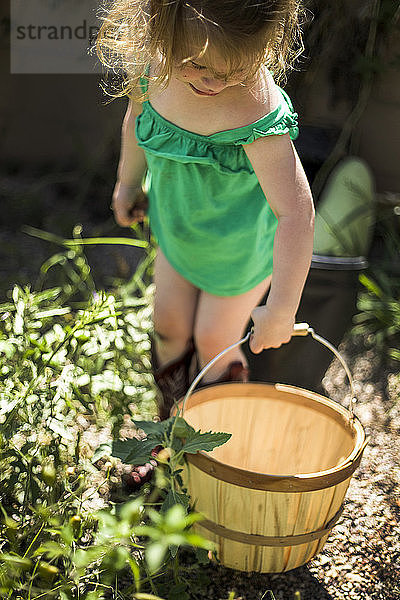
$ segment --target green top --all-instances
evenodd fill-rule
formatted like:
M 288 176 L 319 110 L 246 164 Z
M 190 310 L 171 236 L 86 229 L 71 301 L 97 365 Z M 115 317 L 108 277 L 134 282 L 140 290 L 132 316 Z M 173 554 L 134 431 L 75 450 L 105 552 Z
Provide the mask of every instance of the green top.
M 231 296 L 244 293 L 254 287 L 272 273 L 273 243 L 277 220 L 268 204 L 249 160 L 242 146 L 264 136 L 288 134 L 294 140 L 298 135 L 297 116 L 286 93 L 281 89 L 282 101 L 276 109 L 250 125 L 205 136 L 180 128 L 161 116 L 148 101 L 144 101 L 142 112 L 136 119 L 136 135 L 138 143 L 145 151 L 148 168 L 149 219 L 152 231 L 162 251 L 174 269 L 195 286 L 209 293 L 220 296 Z

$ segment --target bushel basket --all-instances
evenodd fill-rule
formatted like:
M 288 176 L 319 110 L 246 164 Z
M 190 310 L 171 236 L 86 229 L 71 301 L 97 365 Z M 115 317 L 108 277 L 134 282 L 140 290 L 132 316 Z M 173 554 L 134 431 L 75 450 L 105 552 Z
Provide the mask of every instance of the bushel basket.
M 322 549 L 332 528 L 339 518 L 343 509 L 343 501 L 352 475 L 359 464 L 366 442 L 365 430 L 353 413 L 353 403 L 349 410 L 322 395 L 292 386 L 257 383 L 233 383 L 212 385 L 192 393 L 195 386 L 206 371 L 221 355 L 249 338 L 250 334 L 216 357 L 196 378 L 180 406 L 184 411 L 184 417 L 195 429 L 230 432 L 232 436 L 228 442 L 212 451 L 188 455 L 183 477 L 196 511 L 203 513 L 206 519 L 194 525 L 199 533 L 216 544 L 218 558 L 224 566 L 242 571 L 283 572 L 303 565 Z M 296 328 L 299 334 L 311 333 L 322 341 L 309 326 Z

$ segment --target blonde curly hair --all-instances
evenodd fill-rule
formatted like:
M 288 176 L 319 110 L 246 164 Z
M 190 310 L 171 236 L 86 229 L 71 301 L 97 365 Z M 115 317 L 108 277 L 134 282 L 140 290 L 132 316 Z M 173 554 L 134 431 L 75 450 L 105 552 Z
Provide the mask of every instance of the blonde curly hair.
M 275 80 L 280 82 L 303 49 L 300 27 L 304 11 L 299 0 L 113 0 L 103 7 L 102 25 L 97 36 L 95 48 L 98 56 L 111 75 L 110 79 L 104 81 L 103 90 L 113 98 L 127 95 L 139 100 L 144 98 L 139 81 L 147 76 L 148 65 L 156 59 L 159 64 L 155 80 L 157 85 L 167 85 L 174 66 L 182 66 L 189 61 L 201 58 L 215 76 L 228 79 L 241 71 L 246 73 L 244 82 L 250 82 L 263 65 L 273 72 Z M 223 74 L 217 72 L 213 66 L 213 50 L 217 52 L 227 66 Z M 112 74 L 117 75 L 117 82 L 112 82 Z

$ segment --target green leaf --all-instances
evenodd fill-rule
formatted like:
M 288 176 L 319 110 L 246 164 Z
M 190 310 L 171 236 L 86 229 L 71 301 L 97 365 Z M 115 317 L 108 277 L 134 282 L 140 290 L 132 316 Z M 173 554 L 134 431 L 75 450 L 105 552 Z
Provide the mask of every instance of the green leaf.
M 65 550 L 63 546 L 55 541 L 50 540 L 45 542 L 35 551 L 33 555 L 34 557 L 44 555 L 46 555 L 48 559 L 56 559 L 65 554 Z
M 187 594 L 187 590 L 188 584 L 185 582 L 180 582 L 171 588 L 168 595 L 168 600 L 189 600 L 190 598 L 191 597 Z
M 208 550 L 204 548 L 196 546 L 195 550 L 195 554 L 197 562 L 201 565 L 209 565 L 210 561 L 208 555 Z
M 123 569 L 128 561 L 130 556 L 128 551 L 125 547 L 119 546 L 115 546 L 109 550 L 109 551 L 103 558 L 101 565 L 101 567 L 107 570 L 112 570 L 119 571 Z
M 4 399 L 4 401 L 0 399 L 0 416 L 6 415 L 11 412 L 18 403 L 19 402 L 18 398 L 16 398 L 13 400 Z
M 208 551 L 215 548 L 214 544 L 210 541 L 209 541 L 197 534 L 193 534 L 187 533 L 189 534 L 185 534 L 185 541 L 192 546 L 204 551 L 207 558 L 207 563 L 209 562 L 208 557 Z
M 111 455 L 121 459 L 121 461 L 127 464 L 140 465 L 148 462 L 151 456 L 151 452 L 154 448 L 155 442 L 152 438 L 141 440 L 134 438 L 126 440 L 114 440 L 112 443 L 112 448 Z
M 82 568 L 86 567 L 92 563 L 96 561 L 105 554 L 105 548 L 100 545 L 95 546 L 90 546 L 87 550 L 79 549 L 74 553 L 72 560 L 77 568 Z
M 123 388 L 123 383 L 117 373 L 109 369 L 103 370 L 103 372 L 93 376 L 92 379 L 92 384 L 91 391 L 93 395 L 97 395 L 107 391 L 120 392 Z
M 186 527 L 190 527 L 193 523 L 204 520 L 205 516 L 201 513 L 195 512 L 190 512 L 186 517 Z
M 175 423 L 173 425 L 173 433 L 174 437 L 181 439 L 186 439 L 190 437 L 195 433 L 195 429 L 181 417 L 174 418 Z
M 135 585 L 137 589 L 140 587 L 140 569 L 138 564 L 134 558 L 130 555 L 128 560 L 131 571 L 133 575 L 135 581 Z
M 156 542 L 148 545 L 145 552 L 146 561 L 150 569 L 151 573 L 156 572 L 160 567 L 163 561 L 168 548 L 166 545 L 160 542 Z
M 143 430 L 148 436 L 152 436 L 152 438 L 157 440 L 162 441 L 164 433 L 166 432 L 170 419 L 158 422 L 148 421 L 141 421 L 133 420 L 137 428 Z
M 0 340 L 0 353 L 6 354 L 5 355 L 7 359 L 9 359 L 15 354 L 16 348 L 13 344 L 6 340 Z
M 189 498 L 185 494 L 177 493 L 179 492 L 174 492 L 170 489 L 162 505 L 161 509 L 161 513 L 165 513 L 172 507 L 177 504 L 181 505 L 187 510 L 189 503 Z
M 68 428 L 64 426 L 64 421 L 54 418 L 50 418 L 47 423 L 48 428 L 58 435 L 63 439 L 67 441 L 73 442 L 75 439 L 75 434 Z
M 208 432 L 202 434 L 198 430 L 183 446 L 182 450 L 186 453 L 194 454 L 200 451 L 212 451 L 216 447 L 223 445 L 225 443 L 231 438 L 232 434 L 219 432 L 218 433 Z
M 55 308 L 38 312 L 35 314 L 35 318 L 38 319 L 64 315 L 70 313 L 71 309 L 67 307 L 63 307 L 65 308 Z
M 165 524 L 169 530 L 174 531 L 180 531 L 184 529 L 186 525 L 185 516 L 186 518 L 186 510 L 182 504 L 174 504 L 167 512 L 165 516 Z
M 24 569 L 22 570 L 27 570 L 31 568 L 32 566 L 32 562 L 30 559 L 22 557 L 17 555 L 13 555 L 6 553 L 5 553 L 1 555 L 2 562 L 3 561 L 17 568 Z
M 142 498 L 136 498 L 136 499 L 125 503 L 122 506 L 119 514 L 121 519 L 128 522 L 130 526 L 139 522 L 143 509 L 142 501 L 143 502 Z
M 71 525 L 65 525 L 61 528 L 60 533 L 60 535 L 62 539 L 66 544 L 66 545 L 71 546 L 74 541 L 74 536 Z
M 372 294 L 380 298 L 381 298 L 385 295 L 384 294 L 382 290 L 371 278 L 366 276 L 365 274 L 360 274 L 359 279 L 360 283 Z

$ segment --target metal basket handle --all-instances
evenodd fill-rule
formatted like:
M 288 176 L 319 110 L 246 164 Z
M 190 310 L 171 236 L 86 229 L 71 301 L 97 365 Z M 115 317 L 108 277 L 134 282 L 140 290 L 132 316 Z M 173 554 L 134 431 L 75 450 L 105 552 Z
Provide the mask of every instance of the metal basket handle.
M 349 409 L 351 420 L 354 420 L 354 405 L 356 401 L 354 390 L 354 385 L 352 376 L 349 368 L 344 359 L 337 349 L 329 342 L 317 334 L 315 332 L 307 323 L 299 323 L 294 325 L 292 336 L 306 336 L 310 334 L 316 341 L 318 341 L 329 349 L 339 360 L 345 371 L 349 381 L 351 392 L 351 397 Z M 243 338 L 226 348 L 214 357 L 198 374 L 190 386 L 183 400 L 181 409 L 183 414 L 186 402 L 193 392 L 194 389 L 201 379 L 216 362 L 223 356 L 233 349 L 249 340 L 249 339 L 253 332 L 253 327 Z

